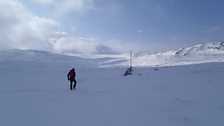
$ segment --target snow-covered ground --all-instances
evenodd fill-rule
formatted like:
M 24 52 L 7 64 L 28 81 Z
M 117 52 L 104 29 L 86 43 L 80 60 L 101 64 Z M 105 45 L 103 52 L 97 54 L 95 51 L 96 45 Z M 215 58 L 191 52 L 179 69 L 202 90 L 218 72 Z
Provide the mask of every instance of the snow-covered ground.
M 97 67 L 100 63 L 108 61 L 108 58 L 86 59 L 79 58 L 33 51 L 23 51 L 16 50 L 2 53 L 0 57 L 0 124 L 2 126 L 220 126 L 224 125 L 224 90 L 224 77 L 224 63 L 213 63 L 183 66 L 161 67 L 144 67 L 134 68 L 134 75 L 125 77 L 121 75 L 125 72 L 125 68 L 109 67 L 111 68 Z M 74 66 L 76 68 L 77 74 L 77 89 L 73 91 L 69 91 L 69 83 L 66 76 L 69 69 Z

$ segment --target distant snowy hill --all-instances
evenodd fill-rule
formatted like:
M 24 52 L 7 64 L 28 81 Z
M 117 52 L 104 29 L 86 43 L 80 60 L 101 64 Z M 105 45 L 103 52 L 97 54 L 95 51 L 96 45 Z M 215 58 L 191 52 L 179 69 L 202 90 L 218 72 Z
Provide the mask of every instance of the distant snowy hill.
M 214 62 L 224 62 L 224 42 L 213 42 L 211 43 L 207 43 L 195 45 L 191 47 L 182 48 L 175 50 L 168 51 L 151 54 L 146 52 L 134 52 L 133 57 L 133 67 L 144 67 L 151 66 L 149 67 L 162 66 L 168 66 L 185 65 L 205 63 Z M 10 50 L 6 51 L 1 51 L 0 56 L 0 62 L 11 60 L 10 61 L 36 62 L 49 63 L 55 63 L 59 64 L 61 63 L 65 63 L 77 66 L 82 66 L 89 67 L 93 66 L 108 67 L 127 67 L 129 64 L 129 53 L 123 54 L 80 54 L 80 53 L 68 55 L 69 54 L 56 54 L 48 52 L 31 50 Z
M 224 42 L 212 42 L 214 43 L 210 43 L 200 44 L 190 47 L 183 48 L 175 50 L 163 52 L 161 52 L 153 54 L 147 53 L 135 53 L 133 57 L 133 65 L 136 67 L 155 66 L 166 66 L 185 65 L 196 64 L 214 62 L 224 62 Z M 126 55 L 126 61 L 123 62 L 119 64 L 111 64 L 114 65 L 121 66 L 125 66 L 129 64 L 128 57 L 128 55 Z
M 174 51 L 175 54 L 173 55 L 180 56 L 195 55 L 211 55 L 216 54 L 214 55 L 220 54 L 224 54 L 224 42 L 215 42 L 213 43 L 200 44 L 190 47 L 186 48 L 182 48 L 176 51 Z
M 88 58 L 87 56 L 86 58 L 79 55 L 80 56 L 72 56 L 61 54 L 57 54 L 49 52 L 32 50 L 21 50 L 16 49 L 12 50 L 0 51 L 0 65 L 3 67 L 5 63 L 9 64 L 13 67 L 21 66 L 30 64 L 28 65 L 34 66 L 42 64 L 42 66 L 51 64 L 52 66 L 55 65 L 69 67 L 95 67 L 100 63 L 105 61 L 109 59 L 108 58 L 102 57 Z

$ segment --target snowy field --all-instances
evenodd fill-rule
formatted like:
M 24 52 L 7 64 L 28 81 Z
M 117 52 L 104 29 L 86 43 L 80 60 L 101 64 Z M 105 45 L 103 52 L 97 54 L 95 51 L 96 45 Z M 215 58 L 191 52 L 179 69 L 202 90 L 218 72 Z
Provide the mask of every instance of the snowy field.
M 26 60 L 11 59 L 3 60 L 0 63 L 0 126 L 223 126 L 224 124 L 224 63 L 212 63 L 195 65 L 152 68 L 134 68 L 134 75 L 125 77 L 122 75 L 127 68 L 102 68 L 85 64 L 92 63 L 92 62 L 79 59 L 78 61 L 74 60 L 74 64 L 62 62 L 54 62 L 50 61 L 42 62 Z M 77 90 L 69 91 L 69 83 L 67 80 L 67 73 L 71 66 L 75 66 L 77 73 Z

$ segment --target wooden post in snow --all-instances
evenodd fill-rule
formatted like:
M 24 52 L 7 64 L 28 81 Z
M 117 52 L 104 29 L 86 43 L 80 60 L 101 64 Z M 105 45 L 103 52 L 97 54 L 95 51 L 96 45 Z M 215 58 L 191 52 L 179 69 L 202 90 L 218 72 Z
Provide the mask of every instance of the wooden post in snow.
M 132 51 L 130 51 L 130 68 L 132 68 Z
M 133 71 L 132 66 L 132 51 L 130 51 L 130 64 L 129 68 L 125 71 L 124 76 L 126 76 L 131 75 Z

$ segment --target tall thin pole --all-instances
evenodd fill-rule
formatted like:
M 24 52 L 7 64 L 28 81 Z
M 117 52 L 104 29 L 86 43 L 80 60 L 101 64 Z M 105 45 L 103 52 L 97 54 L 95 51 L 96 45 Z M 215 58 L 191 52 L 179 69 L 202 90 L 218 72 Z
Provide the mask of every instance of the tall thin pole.
M 130 51 L 130 68 L 132 68 L 132 51 Z

